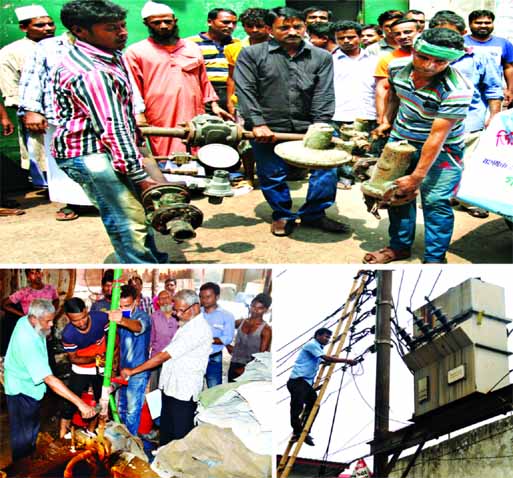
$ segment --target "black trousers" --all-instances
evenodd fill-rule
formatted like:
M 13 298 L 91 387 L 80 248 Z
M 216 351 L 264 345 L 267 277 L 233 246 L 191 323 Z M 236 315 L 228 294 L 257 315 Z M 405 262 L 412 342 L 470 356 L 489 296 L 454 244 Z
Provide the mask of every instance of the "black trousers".
M 6 395 L 9 420 L 10 438 L 12 457 L 14 462 L 24 457 L 28 456 L 34 451 L 36 441 L 40 426 L 40 410 L 41 402 L 29 396 L 20 393 L 16 395 Z
M 290 407 L 290 416 L 292 429 L 295 435 L 300 435 L 305 423 L 308 418 L 317 398 L 317 394 L 312 386 L 302 378 L 288 379 L 287 386 L 291 396 Z M 300 419 L 302 412 L 303 414 L 302 420 Z
M 74 393 L 80 397 L 85 390 L 86 392 L 90 385 L 91 385 L 93 389 L 94 398 L 98 404 L 101 397 L 101 392 L 103 380 L 103 376 L 99 375 L 82 375 L 71 371 L 68 387 Z M 72 419 L 73 415 L 77 409 L 77 407 L 69 401 L 65 400 L 63 405 L 62 418 L 69 420 Z
M 171 441 L 180 439 L 186 436 L 194 427 L 194 418 L 197 407 L 197 402 L 193 401 L 192 397 L 187 401 L 179 400 L 162 392 L 162 405 L 160 421 L 160 446 L 165 445 Z

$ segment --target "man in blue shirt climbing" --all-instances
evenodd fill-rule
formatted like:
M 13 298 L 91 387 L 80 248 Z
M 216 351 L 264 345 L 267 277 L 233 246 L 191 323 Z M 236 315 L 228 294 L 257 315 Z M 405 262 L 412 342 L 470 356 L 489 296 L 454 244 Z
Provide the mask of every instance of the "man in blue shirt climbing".
M 334 356 L 325 355 L 324 350 L 324 346 L 328 344 L 331 338 L 332 334 L 331 330 L 327 328 L 321 328 L 315 331 L 314 338 L 305 344 L 302 349 L 297 358 L 287 384 L 291 397 L 290 409 L 291 421 L 291 425 L 293 429 L 292 441 L 297 441 L 312 410 L 317 398 L 317 394 L 313 387 L 314 380 L 317 374 L 321 361 L 329 363 L 343 363 L 351 366 L 356 364 L 357 362 L 353 360 Z M 313 439 L 309 433 L 305 439 L 305 443 L 311 446 L 315 446 Z

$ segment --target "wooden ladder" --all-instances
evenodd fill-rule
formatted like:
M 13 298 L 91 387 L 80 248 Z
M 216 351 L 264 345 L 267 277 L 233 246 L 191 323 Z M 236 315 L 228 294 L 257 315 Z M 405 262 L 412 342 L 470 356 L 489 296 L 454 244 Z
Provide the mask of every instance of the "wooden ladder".
M 322 401 L 335 367 L 336 363 L 327 364 L 323 363 L 320 368 L 313 386 L 314 390 L 319 390 L 317 399 L 306 421 L 303 429 L 296 443 L 290 439 L 283 455 L 277 468 L 277 478 L 287 478 L 292 470 L 293 466 L 301 448 L 309 432 L 315 417 Z M 334 339 L 329 345 L 325 355 L 340 356 L 344 348 L 344 344 L 355 315 L 360 297 L 364 291 L 365 287 L 370 271 L 361 270 L 354 280 L 350 293 L 343 310 L 336 324 L 335 330 L 333 334 Z

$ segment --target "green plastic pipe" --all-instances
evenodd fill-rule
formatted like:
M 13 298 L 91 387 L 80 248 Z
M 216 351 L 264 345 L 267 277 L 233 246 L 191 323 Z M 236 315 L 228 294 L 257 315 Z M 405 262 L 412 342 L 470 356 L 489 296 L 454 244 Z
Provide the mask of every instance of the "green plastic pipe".
M 108 400 L 113 413 L 113 417 L 116 422 L 119 422 L 119 416 L 116 409 L 115 401 L 110 395 L 110 390 L 116 339 L 117 324 L 113 321 L 110 320 L 107 338 L 107 345 L 104 372 L 104 377 L 102 391 L 102 401 L 105 402 Z M 123 270 L 121 269 L 114 269 L 110 311 L 119 309 L 120 299 L 121 278 Z

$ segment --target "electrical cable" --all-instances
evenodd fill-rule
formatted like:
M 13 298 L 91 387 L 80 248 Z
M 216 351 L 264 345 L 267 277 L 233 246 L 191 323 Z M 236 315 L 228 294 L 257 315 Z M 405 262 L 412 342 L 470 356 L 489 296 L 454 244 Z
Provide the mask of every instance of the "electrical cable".
M 427 297 L 429 299 L 434 290 L 439 279 L 443 271 L 443 269 L 441 268 L 437 277 L 430 292 Z
M 419 273 L 418 277 L 411 295 L 410 298 L 410 306 L 409 304 L 410 310 L 412 307 L 412 300 L 415 293 L 416 289 L 421 277 L 423 270 L 422 272 L 422 268 Z

